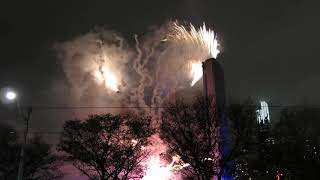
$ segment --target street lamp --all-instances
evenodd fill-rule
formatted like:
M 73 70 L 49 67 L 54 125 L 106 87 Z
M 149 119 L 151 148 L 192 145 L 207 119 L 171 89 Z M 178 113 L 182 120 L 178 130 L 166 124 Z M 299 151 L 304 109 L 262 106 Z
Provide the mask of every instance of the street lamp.
M 10 101 L 12 101 L 16 99 L 16 93 L 13 91 L 7 91 L 5 95 L 6 98 Z
M 9 90 L 5 93 L 5 98 L 11 102 L 14 101 L 16 101 L 17 106 L 18 110 L 18 118 L 24 120 L 24 137 L 23 142 L 21 146 L 20 156 L 19 167 L 18 173 L 17 180 L 22 180 L 23 178 L 24 153 L 24 151 L 26 143 L 28 130 L 28 126 L 32 111 L 32 107 L 29 107 L 27 111 L 27 115 L 26 116 L 22 114 L 21 108 L 20 105 L 19 98 L 17 98 L 17 94 L 15 91 Z

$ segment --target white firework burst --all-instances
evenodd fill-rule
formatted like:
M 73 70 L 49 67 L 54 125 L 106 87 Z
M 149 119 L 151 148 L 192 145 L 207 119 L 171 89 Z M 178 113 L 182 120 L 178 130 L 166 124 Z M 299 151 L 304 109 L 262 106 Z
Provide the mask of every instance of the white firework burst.
M 184 50 L 183 55 L 183 61 L 187 63 L 190 68 L 190 76 L 192 77 L 191 86 L 193 86 L 202 76 L 202 67 L 201 63 L 209 58 L 216 58 L 219 53 L 220 52 L 218 48 L 219 46 L 216 34 L 215 35 L 214 31 L 206 27 L 205 22 L 201 27 L 197 29 L 191 24 L 187 27 L 180 25 L 177 21 L 172 24 L 171 32 L 169 36 L 169 39 L 183 47 Z

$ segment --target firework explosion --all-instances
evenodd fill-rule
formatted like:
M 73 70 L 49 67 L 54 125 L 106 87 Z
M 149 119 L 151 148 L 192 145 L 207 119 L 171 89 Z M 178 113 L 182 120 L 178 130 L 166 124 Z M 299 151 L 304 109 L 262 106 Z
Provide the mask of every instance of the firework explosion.
M 142 38 L 134 37 L 135 42 L 135 46 L 131 47 L 123 38 L 113 31 L 108 31 L 101 29 L 73 39 L 70 41 L 57 45 L 56 48 L 63 65 L 64 72 L 70 85 L 70 89 L 72 96 L 70 102 L 74 104 L 88 106 L 108 106 L 125 107 L 129 106 L 140 107 L 156 107 L 161 106 L 164 102 L 178 91 L 183 89 L 192 88 L 195 84 L 202 76 L 202 62 L 211 57 L 216 58 L 219 52 L 216 36 L 212 30 L 206 28 L 205 24 L 197 30 L 191 23 L 188 27 L 181 25 L 177 22 L 170 22 L 153 32 L 148 34 Z M 157 143 L 154 149 L 150 149 L 152 155 L 147 161 L 147 171 L 144 180 L 155 179 L 164 180 L 170 178 L 172 175 L 173 164 L 175 159 L 171 163 L 166 165 L 159 159 L 159 154 L 167 152 L 165 144 Z M 161 110 L 156 108 L 138 108 L 134 111 L 147 113 L 155 119 L 154 127 L 158 128 L 158 121 L 161 115 Z M 111 113 L 122 113 L 118 110 L 126 111 L 122 108 L 111 110 Z M 162 142 L 156 134 L 151 141 L 156 142 Z M 77 116 L 83 117 L 88 114 L 81 111 Z M 91 111 L 89 113 L 100 113 Z
M 168 165 L 167 164 L 163 164 L 163 162 L 161 162 L 159 157 L 157 156 L 151 156 L 147 162 L 147 169 L 146 174 L 143 178 L 142 180 L 163 180 L 170 179 L 172 175 L 171 170 L 172 172 L 172 168 L 174 161 Z
M 215 34 L 213 30 L 207 29 L 205 23 L 197 30 L 191 23 L 188 31 L 185 27 L 175 22 L 173 25 L 173 33 L 169 35 L 173 40 L 177 42 L 185 45 L 185 50 L 188 51 L 184 54 L 188 57 L 185 57 L 191 66 L 191 74 L 192 78 L 191 87 L 202 77 L 202 61 L 203 61 L 209 58 L 216 58 L 219 53 L 218 46 L 218 42 Z

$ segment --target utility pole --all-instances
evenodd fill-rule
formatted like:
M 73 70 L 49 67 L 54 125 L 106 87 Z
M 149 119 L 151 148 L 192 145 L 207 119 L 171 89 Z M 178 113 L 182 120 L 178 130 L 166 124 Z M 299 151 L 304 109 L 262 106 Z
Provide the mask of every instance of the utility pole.
M 22 113 L 19 101 L 17 101 L 17 104 L 20 118 L 23 120 L 24 120 L 24 134 L 23 141 L 21 146 L 20 157 L 19 168 L 17 180 L 23 180 L 24 158 L 24 152 L 27 139 L 28 129 L 29 121 L 31 116 L 32 110 L 32 106 L 28 107 L 27 112 L 27 116 L 24 116 Z

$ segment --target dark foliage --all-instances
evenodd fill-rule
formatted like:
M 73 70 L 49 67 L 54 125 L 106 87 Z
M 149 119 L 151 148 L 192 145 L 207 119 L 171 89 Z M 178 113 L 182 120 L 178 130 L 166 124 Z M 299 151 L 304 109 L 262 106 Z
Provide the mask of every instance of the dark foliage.
M 153 130 L 150 127 L 151 120 L 149 117 L 133 115 L 134 114 L 122 115 L 117 115 L 106 114 L 102 115 L 92 115 L 87 119 L 83 121 L 77 120 L 71 120 L 66 122 L 64 126 L 58 150 L 59 150 L 65 153 L 65 160 L 70 162 L 85 175 L 92 179 L 119 179 L 140 178 L 143 174 L 143 170 L 139 163 L 147 157 L 148 153 L 143 147 L 148 144 L 148 138 L 153 134 Z
M 219 132 L 219 121 L 217 115 L 210 99 L 205 97 L 197 97 L 193 104 L 187 104 L 182 100 L 178 100 L 177 102 L 167 104 L 163 114 L 163 116 L 160 135 L 168 145 L 171 153 L 179 155 L 184 163 L 188 163 L 190 166 L 184 170 L 187 171 L 188 176 L 192 176 L 198 179 L 212 179 L 214 175 L 221 179 L 222 173 L 226 167 L 228 162 L 237 158 L 241 155 L 246 153 L 250 143 L 252 131 L 251 130 L 252 124 L 255 120 L 255 113 L 252 109 L 245 107 L 251 107 L 253 106 L 234 105 L 229 110 L 230 118 L 228 121 L 228 126 L 230 137 L 228 137 L 228 142 L 229 149 L 228 153 L 223 152 L 223 150 L 225 143 L 222 143 Z
M 59 179 L 63 176 L 59 169 L 59 161 L 56 155 L 51 152 L 51 146 L 42 141 L 39 136 L 34 136 L 26 146 L 25 150 L 24 167 L 24 171 L 23 175 L 24 179 L 45 180 L 55 179 Z M 16 179 L 19 163 L 20 151 L 21 145 L 18 140 L 17 132 L 11 128 L 2 124 L 0 127 L 0 179 Z
M 271 135 L 275 139 L 275 143 L 270 147 L 270 162 L 273 162 L 274 166 L 273 169 L 284 174 L 288 177 L 291 177 L 297 179 L 319 179 L 320 175 L 319 171 L 320 167 L 320 157 L 319 153 L 320 149 L 320 135 L 319 131 L 320 125 L 320 112 L 310 108 L 306 108 L 302 109 L 287 109 L 283 111 L 281 117 L 280 122 L 276 124 L 275 128 L 271 131 Z
M 260 124 L 256 126 L 258 130 L 255 135 L 257 142 L 253 148 L 255 151 L 250 153 L 243 161 L 239 163 L 242 167 L 238 167 L 238 170 L 244 173 L 238 173 L 238 178 L 241 179 L 251 177 L 255 179 L 275 179 L 277 176 L 283 179 L 297 180 L 300 179 L 319 179 L 320 175 L 319 171 L 320 167 L 320 157 L 319 153 L 320 149 L 320 135 L 319 131 L 320 113 L 314 109 L 308 108 L 299 109 L 287 109 L 283 110 L 280 117 L 280 121 L 276 122 L 272 128 L 269 124 Z

